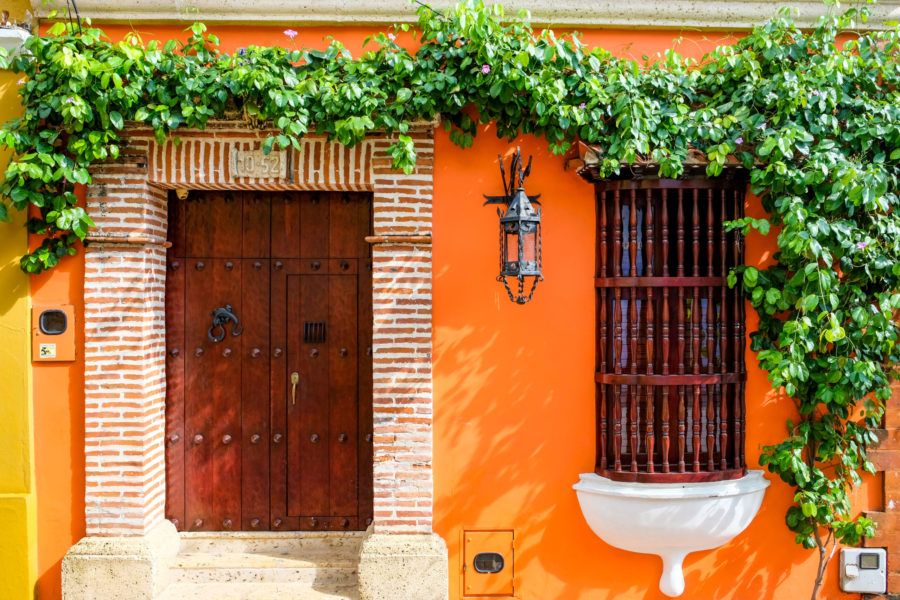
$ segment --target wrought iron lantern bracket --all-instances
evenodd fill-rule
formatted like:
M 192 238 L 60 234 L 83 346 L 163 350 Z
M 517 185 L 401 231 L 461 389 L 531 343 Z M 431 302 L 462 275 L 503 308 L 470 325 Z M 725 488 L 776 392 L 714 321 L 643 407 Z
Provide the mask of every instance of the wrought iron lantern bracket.
M 484 196 L 486 200 L 483 205 L 498 204 L 507 206 L 505 212 L 498 207 L 497 212 L 500 219 L 500 272 L 496 280 L 504 284 L 511 301 L 522 305 L 531 300 L 538 283 L 543 280 L 541 268 L 541 220 L 540 195 L 528 196 L 524 189 L 524 180 L 530 173 L 532 161 L 530 156 L 527 167 L 523 167 L 521 151 L 518 147 L 511 160 L 509 179 L 507 179 L 502 157 L 498 156 L 505 195 L 501 196 Z M 517 280 L 517 293 L 513 294 L 508 281 L 511 276 Z M 525 279 L 532 278 L 531 290 L 525 294 Z

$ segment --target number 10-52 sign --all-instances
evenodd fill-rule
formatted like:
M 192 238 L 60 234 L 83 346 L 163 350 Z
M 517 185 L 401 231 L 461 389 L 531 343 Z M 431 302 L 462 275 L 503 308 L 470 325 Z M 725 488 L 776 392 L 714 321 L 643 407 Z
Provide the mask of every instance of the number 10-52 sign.
M 286 178 L 287 172 L 287 153 L 283 151 L 273 151 L 265 155 L 262 150 L 241 150 L 233 149 L 230 154 L 230 168 L 231 178 L 260 178 L 265 179 Z

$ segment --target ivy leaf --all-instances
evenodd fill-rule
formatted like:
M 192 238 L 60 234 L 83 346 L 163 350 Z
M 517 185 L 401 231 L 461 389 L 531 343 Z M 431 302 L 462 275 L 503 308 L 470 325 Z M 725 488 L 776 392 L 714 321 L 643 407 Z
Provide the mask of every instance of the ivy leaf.
M 758 280 L 759 272 L 756 268 L 748 266 L 745 269 L 743 273 L 743 280 L 746 287 L 751 288 L 756 287 Z
M 122 115 L 117 111 L 111 111 L 109 114 L 109 118 L 112 125 L 115 129 L 122 129 L 124 125 L 124 121 Z

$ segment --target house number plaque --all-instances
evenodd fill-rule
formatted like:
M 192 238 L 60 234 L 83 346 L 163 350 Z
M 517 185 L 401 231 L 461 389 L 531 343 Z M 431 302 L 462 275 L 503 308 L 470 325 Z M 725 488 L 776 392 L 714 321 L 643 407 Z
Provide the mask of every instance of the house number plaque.
M 261 149 L 255 150 L 241 150 L 233 149 L 230 154 L 230 163 L 231 178 L 256 178 L 265 179 L 286 178 L 287 172 L 287 152 L 274 150 L 267 155 Z

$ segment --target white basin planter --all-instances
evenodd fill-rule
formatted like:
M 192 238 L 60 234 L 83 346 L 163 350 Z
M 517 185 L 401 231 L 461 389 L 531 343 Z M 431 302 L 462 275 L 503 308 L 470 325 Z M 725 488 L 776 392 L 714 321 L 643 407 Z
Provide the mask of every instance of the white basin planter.
M 31 34 L 27 31 L 23 29 L 15 27 L 0 27 L 0 46 L 7 50 L 10 58 L 20 51 L 27 39 Z
M 663 561 L 663 572 L 659 582 L 660 590 L 667 596 L 676 597 L 682 594 L 685 586 L 682 568 L 683 560 L 688 553 L 716 548 L 730 541 L 748 526 L 759 510 L 768 482 L 761 471 L 750 471 L 743 477 L 735 480 L 695 483 L 647 483 L 617 482 L 592 473 L 580 474 L 580 481 L 574 485 L 586 521 L 595 534 L 612 546 L 629 551 L 659 555 Z

